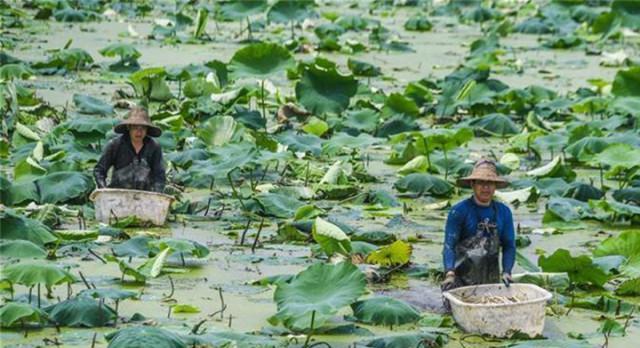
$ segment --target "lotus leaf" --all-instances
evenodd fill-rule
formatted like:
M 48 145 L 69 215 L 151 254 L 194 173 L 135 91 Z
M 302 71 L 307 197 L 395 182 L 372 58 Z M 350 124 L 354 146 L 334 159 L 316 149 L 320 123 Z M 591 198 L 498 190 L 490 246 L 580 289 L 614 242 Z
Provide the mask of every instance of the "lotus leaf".
M 419 116 L 420 111 L 417 105 L 414 100 L 403 95 L 399 93 L 391 93 L 386 99 L 382 112 L 383 116 L 401 115 L 405 115 L 415 117 Z
M 175 304 L 171 306 L 172 312 L 173 313 L 199 313 L 200 311 L 201 310 L 197 307 L 192 305 L 184 304 Z
M 314 221 L 312 232 L 313 238 L 321 247 L 324 252 L 330 257 L 334 254 L 337 253 L 347 256 L 351 253 L 351 247 L 350 238 L 337 226 L 317 216 Z
M 56 20 L 62 22 L 83 22 L 100 19 L 100 15 L 96 12 L 79 9 L 75 9 L 68 7 L 55 11 L 53 14 Z
M 294 216 L 299 208 L 304 207 L 304 203 L 289 195 L 277 193 L 264 193 L 256 196 L 254 199 L 258 204 L 257 211 L 260 215 L 267 216 L 272 216 L 280 218 L 290 218 Z
M 338 114 L 345 110 L 349 105 L 349 101 L 357 92 L 358 81 L 353 76 L 341 74 L 336 68 L 334 63 L 327 61 L 317 59 L 313 64 L 302 66 L 302 75 L 300 81 L 296 82 L 295 90 L 297 100 L 308 110 L 317 115 L 332 113 Z
M 621 97 L 636 97 L 640 96 L 640 67 L 633 67 L 627 70 L 622 70 L 618 71 L 615 77 L 612 88 L 611 92 L 616 96 Z
M 117 56 L 121 58 L 121 60 L 135 60 L 141 57 L 142 54 L 132 45 L 128 44 L 119 43 L 115 43 L 107 46 L 100 50 L 99 51 L 100 54 L 106 57 L 115 57 Z
M 409 31 L 421 31 L 419 32 L 429 31 L 432 29 L 433 25 L 428 19 L 427 17 L 420 15 L 414 16 L 408 19 L 404 24 L 404 28 Z
M 107 115 L 114 115 L 114 108 L 110 105 L 97 98 L 91 96 L 79 94 L 73 94 L 73 101 L 78 111 L 85 114 L 94 114 L 106 116 Z
M 290 52 L 282 46 L 270 43 L 256 43 L 242 48 L 235 53 L 228 66 L 230 76 L 235 79 L 249 77 L 254 77 L 264 79 L 275 74 L 282 72 L 293 66 L 294 62 Z
M 383 139 L 373 137 L 368 134 L 362 133 L 357 136 L 352 136 L 346 133 L 340 132 L 335 134 L 332 138 L 326 141 L 322 146 L 322 152 L 328 155 L 333 155 L 345 151 L 350 153 L 355 149 L 363 150 L 368 148 L 373 145 L 379 144 Z
M 136 298 L 138 295 L 138 293 L 132 291 L 115 289 L 113 288 L 98 288 L 96 289 L 86 289 L 81 291 L 77 296 L 87 296 L 96 299 L 103 299 L 120 300 L 132 298 Z
M 627 260 L 622 268 L 622 272 L 633 277 L 640 277 L 640 232 L 631 230 L 633 231 L 626 231 L 615 237 L 610 237 L 597 246 L 593 253 L 596 256 L 620 255 L 625 257 Z
M 515 282 L 522 283 L 528 283 L 537 285 L 543 288 L 555 291 L 562 291 L 566 289 L 570 286 L 570 280 L 568 274 L 564 272 L 554 273 L 533 272 L 531 273 L 526 273 L 513 276 Z
M 640 278 L 633 278 L 635 279 L 630 279 L 626 281 L 619 285 L 617 289 L 615 291 L 616 294 L 622 296 L 640 296 Z
M 490 114 L 474 120 L 469 125 L 473 126 L 477 133 L 481 134 L 485 134 L 493 136 L 505 137 L 517 134 L 521 131 L 517 125 L 508 117 L 506 115 L 494 113 L 496 114 Z
M 219 9 L 220 13 L 223 18 L 230 20 L 241 20 L 247 17 L 261 13 L 267 8 L 267 1 L 263 0 L 244 0 L 242 1 L 226 1 L 220 2 Z
M 14 210 L 8 208 L 0 211 L 0 224 L 2 227 L 0 230 L 0 238 L 6 240 L 26 240 L 40 246 L 57 241 L 59 239 L 54 235 L 52 234 L 50 229 L 39 221 L 34 219 L 28 218 L 15 212 Z
M 311 134 L 315 135 L 319 137 L 326 133 L 329 129 L 329 125 L 324 121 L 314 116 L 314 117 L 309 118 L 307 122 L 302 128 L 305 132 Z
M 303 21 L 304 19 L 316 16 L 313 6 L 315 6 L 315 2 L 312 0 L 280 0 L 270 7 L 267 13 L 267 19 L 272 22 L 280 23 L 297 22 Z
M 45 258 L 47 255 L 47 251 L 35 244 L 27 240 L 0 240 L 0 257 L 19 258 Z
M 148 244 L 152 241 L 152 237 L 142 236 L 136 236 L 122 243 L 116 245 L 112 248 L 115 255 L 121 257 L 146 257 L 149 255 L 150 251 Z
M 597 200 L 601 199 L 604 195 L 602 191 L 589 184 L 577 182 L 574 182 L 570 184 L 568 189 L 563 193 L 563 197 L 571 198 L 586 202 L 590 200 Z
M 412 252 L 412 248 L 411 245 L 401 240 L 397 240 L 391 244 L 379 248 L 371 253 L 367 258 L 367 262 L 387 267 L 403 265 L 409 263 Z
M 391 327 L 419 321 L 420 317 L 420 313 L 412 306 L 402 301 L 389 297 L 376 297 L 358 301 L 351 305 L 355 318 L 360 322 L 368 324 L 391 326 Z
M 131 327 L 122 329 L 106 335 L 106 338 L 109 342 L 108 348 L 145 348 L 149 347 L 160 348 L 187 348 L 187 346 L 179 336 L 167 330 L 159 328 L 147 326 L 140 326 L 136 327 Z
M 76 278 L 69 272 L 55 265 L 41 262 L 22 262 L 22 263 L 10 265 L 2 268 L 2 279 L 8 280 L 14 284 L 19 284 L 27 286 L 42 284 L 49 288 L 62 283 L 72 283 L 76 281 Z
M 382 245 L 392 243 L 396 241 L 396 237 L 394 234 L 380 230 L 375 231 L 363 231 L 354 233 L 350 238 L 354 241 L 361 241 L 377 245 Z
M 72 199 L 84 197 L 90 193 L 95 187 L 92 179 L 87 174 L 76 172 L 58 172 L 41 177 L 35 181 L 39 189 L 41 203 L 56 203 L 68 201 Z
M 608 142 L 604 138 L 589 136 L 587 136 L 571 144 L 566 148 L 566 152 L 576 159 L 581 162 L 588 162 L 597 154 L 601 152 L 609 146 Z
M 349 58 L 347 64 L 349 69 L 355 76 L 368 77 L 374 77 L 382 75 L 380 68 L 370 63 Z
M 293 132 L 282 132 L 277 137 L 278 141 L 284 145 L 288 146 L 289 149 L 296 152 L 309 152 L 316 156 L 320 154 L 322 148 L 323 140 L 315 135 L 307 134 L 298 135 Z
M 542 255 L 537 262 L 544 272 L 567 272 L 571 281 L 578 284 L 589 285 L 600 287 L 608 281 L 608 276 L 600 268 L 595 265 L 589 256 L 584 255 L 573 257 L 567 249 L 559 249 L 549 256 Z
M 595 217 L 594 213 L 587 203 L 568 198 L 560 198 L 552 197 L 547 204 L 546 211 L 543 218 L 543 222 L 549 222 L 559 220 L 566 221 L 566 222 L 579 220 L 585 218 Z
M 404 175 L 415 173 L 424 173 L 428 171 L 429 167 L 429 161 L 427 157 L 422 155 L 419 155 L 414 158 L 408 162 L 402 167 L 398 171 L 399 174 Z
M 347 30 L 352 30 L 357 31 L 366 29 L 370 21 L 363 17 L 359 15 L 351 15 L 348 14 L 340 16 L 335 22 L 335 23 Z
M 205 246 L 195 241 L 184 239 L 164 238 L 156 242 L 150 242 L 150 244 L 156 247 L 160 250 L 165 250 L 163 249 L 170 248 L 173 252 L 182 253 L 186 253 L 194 257 L 203 258 L 209 255 L 209 249 Z
M 377 129 L 375 133 L 375 137 L 388 137 L 397 134 L 405 132 L 414 131 L 420 128 L 416 123 L 413 117 L 406 116 L 402 114 L 400 114 L 392 117 L 383 122 Z
M 242 135 L 242 126 L 237 123 L 232 116 L 216 116 L 211 118 L 210 118 L 198 129 L 197 134 L 199 138 L 211 147 L 216 147 L 224 145 L 230 142 L 235 142 L 239 140 Z
M 432 175 L 419 173 L 414 173 L 406 176 L 397 181 L 393 186 L 400 192 L 409 192 L 416 193 L 420 195 L 425 194 L 430 194 L 436 196 L 447 196 L 452 192 L 453 188 L 451 184 L 444 180 Z
M 21 63 L 15 63 L 13 64 L 8 64 L 0 66 L 0 81 L 11 81 L 17 79 L 27 79 L 35 74 L 30 68 Z
M 431 347 L 442 347 L 446 344 L 447 340 L 446 336 L 440 333 L 421 332 L 417 333 L 403 334 L 398 334 L 380 337 L 369 340 L 363 343 L 366 347 L 377 348 L 400 348 L 424 346 Z
M 33 322 L 44 322 L 48 315 L 40 309 L 25 303 L 9 302 L 0 308 L 0 321 L 1 327 L 6 328 L 11 327 L 18 323 Z
M 137 271 L 146 277 L 155 278 L 161 274 L 162 270 L 167 258 L 173 251 L 171 248 L 166 248 L 161 251 L 155 256 L 147 261 L 145 263 L 138 267 Z
M 50 319 L 59 325 L 71 327 L 101 327 L 109 325 L 111 321 L 116 319 L 116 314 L 114 310 L 108 306 L 88 297 L 80 296 L 55 304 L 44 309 L 49 315 Z
M 134 73 L 129 77 L 129 83 L 133 88 L 136 96 L 154 101 L 166 101 L 172 98 L 173 96 L 168 86 L 165 81 L 167 74 L 164 68 L 160 67 L 153 67 L 141 70 Z
M 640 204 L 640 187 L 631 187 L 626 189 L 615 190 L 612 195 L 614 199 L 620 202 L 631 202 L 636 204 Z
M 621 171 L 629 169 L 636 166 L 640 166 L 640 149 L 627 144 L 612 144 L 601 152 L 595 155 L 592 162 L 600 164 L 610 168 L 610 172 L 617 173 Z
M 299 273 L 288 283 L 279 283 L 274 293 L 274 298 L 278 307 L 278 312 L 268 320 L 274 325 L 280 323 L 291 329 L 299 330 L 311 327 L 311 316 L 315 313 L 314 327 L 320 327 L 337 311 L 341 308 L 352 303 L 364 293 L 366 282 L 364 274 L 355 266 L 350 263 L 344 262 L 334 265 L 318 263 L 311 266 Z

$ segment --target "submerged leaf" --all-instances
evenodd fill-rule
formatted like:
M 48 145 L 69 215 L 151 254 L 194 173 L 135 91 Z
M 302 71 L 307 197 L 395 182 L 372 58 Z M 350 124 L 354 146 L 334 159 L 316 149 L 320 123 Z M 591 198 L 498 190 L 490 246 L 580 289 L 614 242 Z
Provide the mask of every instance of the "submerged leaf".
M 377 325 L 394 326 L 415 322 L 420 319 L 420 313 L 412 306 L 402 301 L 389 297 L 376 297 L 355 302 L 351 305 L 355 318 L 360 322 Z
M 403 265 L 409 263 L 412 252 L 412 246 L 401 240 L 397 240 L 392 244 L 379 248 L 371 253 L 367 258 L 367 262 L 387 267 Z

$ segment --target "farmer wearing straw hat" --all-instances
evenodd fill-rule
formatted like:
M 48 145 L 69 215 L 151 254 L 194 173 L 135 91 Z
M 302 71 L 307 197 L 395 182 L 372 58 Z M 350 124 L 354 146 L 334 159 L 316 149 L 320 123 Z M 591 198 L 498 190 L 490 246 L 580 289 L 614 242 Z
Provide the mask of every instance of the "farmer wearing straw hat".
M 114 132 L 122 135 L 110 141 L 94 169 L 94 175 L 98 189 L 107 187 L 106 179 L 108 170 L 113 167 L 112 177 L 108 187 L 163 192 L 165 184 L 165 169 L 163 164 L 161 147 L 152 137 L 157 137 L 161 135 L 161 130 L 151 123 L 149 115 L 144 108 L 135 107 L 128 113 L 128 118 L 114 127 Z
M 450 290 L 461 286 L 503 282 L 508 286 L 511 281 L 511 271 L 515 261 L 516 248 L 512 212 L 505 204 L 492 200 L 496 189 L 508 186 L 508 181 L 498 175 L 496 165 L 492 160 L 480 160 L 475 164 L 471 174 L 458 180 L 458 185 L 462 187 L 472 187 L 473 195 L 469 198 L 461 201 L 454 205 L 450 211 L 446 222 L 443 255 L 444 268 L 446 273 L 445 279 L 441 285 L 443 291 Z M 502 247 L 502 277 L 499 266 L 499 251 Z

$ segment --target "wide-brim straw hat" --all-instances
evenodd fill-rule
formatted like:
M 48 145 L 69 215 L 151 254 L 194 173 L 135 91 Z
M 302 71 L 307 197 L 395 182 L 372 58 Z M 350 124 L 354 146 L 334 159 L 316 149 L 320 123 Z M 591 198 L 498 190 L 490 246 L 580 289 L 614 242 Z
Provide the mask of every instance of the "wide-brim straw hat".
M 162 134 L 162 130 L 151 122 L 148 112 L 144 108 L 136 107 L 131 109 L 128 115 L 127 119 L 122 121 L 113 128 L 115 133 L 123 134 L 128 133 L 128 126 L 134 125 L 147 127 L 147 135 L 154 137 L 158 137 Z
M 468 176 L 458 179 L 457 182 L 458 186 L 463 187 L 471 187 L 471 183 L 476 180 L 481 181 L 495 182 L 497 188 L 504 188 L 508 186 L 509 182 L 505 179 L 499 176 L 497 172 L 497 168 L 495 162 L 488 160 L 480 160 L 475 164 L 471 174 Z

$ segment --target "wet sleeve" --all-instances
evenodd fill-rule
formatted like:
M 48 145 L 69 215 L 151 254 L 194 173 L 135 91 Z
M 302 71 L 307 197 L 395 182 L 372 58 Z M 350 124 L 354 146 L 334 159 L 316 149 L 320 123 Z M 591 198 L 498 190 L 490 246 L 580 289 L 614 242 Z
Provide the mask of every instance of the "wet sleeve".
M 98 188 L 106 187 L 106 181 L 107 173 L 109 169 L 114 163 L 114 159 L 117 148 L 117 144 L 115 140 L 111 140 L 107 145 L 104 150 L 104 151 L 95 167 L 93 172 L 95 181 Z
M 463 214 L 459 211 L 453 208 L 449 213 L 446 223 L 445 230 L 445 236 L 443 252 L 443 263 L 445 272 L 454 270 L 456 257 L 455 252 L 455 247 L 461 233 L 463 218 Z
M 509 208 L 505 206 L 505 212 L 502 220 L 505 225 L 503 229 L 503 233 L 501 234 L 502 256 L 502 266 L 503 272 L 511 274 L 513 267 L 515 263 L 516 252 L 515 235 L 513 219 L 512 214 Z
M 152 191 L 163 193 L 166 182 L 166 178 L 165 169 L 163 161 L 162 150 L 160 146 L 157 146 L 153 154 L 152 161 Z

